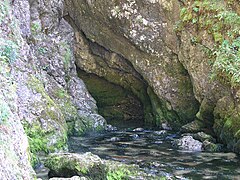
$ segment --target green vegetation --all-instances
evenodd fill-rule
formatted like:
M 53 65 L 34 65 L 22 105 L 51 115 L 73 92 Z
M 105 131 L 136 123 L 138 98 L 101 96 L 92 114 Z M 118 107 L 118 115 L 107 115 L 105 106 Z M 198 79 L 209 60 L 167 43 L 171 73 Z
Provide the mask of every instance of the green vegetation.
M 63 149 L 66 147 L 67 137 L 67 127 L 65 127 L 65 123 L 63 115 L 61 112 L 60 108 L 55 102 L 47 93 L 44 88 L 43 84 L 40 80 L 33 76 L 32 75 L 28 82 L 29 87 L 42 95 L 45 102 L 46 106 L 44 111 L 42 111 L 41 116 L 43 119 L 51 119 L 51 121 L 55 123 L 53 123 L 45 124 L 46 128 L 42 128 L 40 123 L 38 124 L 24 124 L 25 130 L 28 136 L 30 145 L 30 150 L 32 154 L 32 165 L 36 164 L 37 160 L 36 157 L 36 153 L 41 152 L 47 153 L 51 152 L 55 152 L 56 150 Z M 60 126 L 60 129 L 56 130 L 56 126 Z M 52 138 L 57 138 L 53 140 L 54 143 L 51 144 Z M 55 135 L 57 132 L 59 136 L 55 137 Z M 37 120 L 34 122 L 38 122 Z M 62 133 L 59 132 L 62 131 Z
M 113 170 L 109 170 L 107 174 L 107 180 L 128 180 L 129 178 L 129 176 L 131 173 L 129 170 L 123 167 Z
M 0 124 L 1 124 L 7 121 L 9 117 L 10 113 L 10 111 L 9 107 L 4 101 L 0 100 Z
M 18 48 L 17 44 L 10 40 L 5 40 L 7 39 L 0 38 L 0 59 L 1 59 L 11 64 L 12 63 L 17 59 L 18 55 L 18 51 L 19 47 Z
M 75 169 L 82 174 L 87 174 L 88 172 L 88 168 L 85 167 L 78 163 L 75 164 Z
M 63 135 L 62 139 L 58 140 L 55 144 L 51 145 L 49 143 L 50 140 L 48 139 L 55 133 L 52 131 L 47 131 L 42 128 L 39 124 L 30 124 L 26 122 L 24 122 L 23 125 L 25 132 L 27 135 L 30 147 L 31 157 L 31 163 L 33 167 L 39 162 L 39 160 L 37 156 L 38 153 L 42 152 L 47 154 L 51 152 L 55 152 L 56 150 L 61 149 L 65 147 L 67 142 L 67 134 Z
M 183 1 L 184 5 L 181 11 L 180 16 L 181 20 L 177 25 L 176 31 L 180 31 L 184 28 L 194 28 L 196 32 L 205 31 L 211 36 L 215 43 L 214 48 L 210 50 L 210 56 L 214 59 L 213 66 L 213 78 L 216 78 L 227 84 L 231 85 L 233 87 L 239 85 L 240 79 L 240 16 L 233 9 L 234 1 L 220 0 L 198 0 L 189 2 Z M 203 37 L 197 36 L 192 38 L 193 43 L 202 43 Z
M 30 147 L 31 157 L 31 162 L 32 166 L 35 166 L 38 162 L 39 161 L 36 155 L 37 152 L 43 152 L 48 153 L 47 142 L 47 138 L 46 140 L 45 135 L 46 133 L 37 125 L 31 125 L 27 123 L 24 123 L 23 126 L 26 134 L 27 134 Z
M 41 25 L 37 22 L 32 22 L 31 25 L 31 32 L 35 35 L 41 31 Z

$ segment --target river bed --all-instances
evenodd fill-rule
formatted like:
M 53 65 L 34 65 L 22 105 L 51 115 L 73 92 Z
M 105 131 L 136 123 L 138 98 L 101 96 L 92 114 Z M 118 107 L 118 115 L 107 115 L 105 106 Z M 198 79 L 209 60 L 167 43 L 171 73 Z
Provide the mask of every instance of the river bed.
M 71 152 L 80 153 L 87 152 L 89 151 L 100 156 L 102 159 L 109 159 L 128 164 L 137 164 L 143 171 L 156 177 L 166 176 L 170 179 L 240 179 L 240 158 L 234 153 L 229 153 L 220 152 L 222 153 L 199 152 L 183 151 L 172 145 L 173 140 L 179 138 L 180 135 L 170 131 L 160 131 L 144 129 L 144 130 L 137 131 L 132 128 L 122 128 L 118 130 L 84 137 L 71 137 L 69 143 Z

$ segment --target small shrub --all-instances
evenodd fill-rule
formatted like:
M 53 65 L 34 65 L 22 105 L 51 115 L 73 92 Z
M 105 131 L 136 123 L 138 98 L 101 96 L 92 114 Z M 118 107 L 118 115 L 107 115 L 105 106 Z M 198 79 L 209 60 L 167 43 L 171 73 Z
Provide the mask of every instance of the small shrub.
M 218 77 L 219 78 L 226 83 L 230 84 L 233 87 L 240 83 L 240 37 L 236 39 L 231 43 L 228 40 L 224 40 L 221 46 L 214 52 L 216 55 L 216 59 L 213 65 L 213 77 L 216 78 Z

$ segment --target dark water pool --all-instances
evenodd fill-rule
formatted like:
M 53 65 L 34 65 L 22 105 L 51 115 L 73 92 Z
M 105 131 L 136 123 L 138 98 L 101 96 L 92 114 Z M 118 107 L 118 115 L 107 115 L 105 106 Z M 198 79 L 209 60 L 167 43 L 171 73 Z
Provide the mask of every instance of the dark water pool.
M 147 173 L 157 177 L 163 175 L 171 179 L 240 179 L 240 159 L 235 153 L 215 153 L 182 151 L 172 146 L 172 141 L 179 136 L 170 132 L 163 131 L 145 130 L 141 132 L 137 132 L 130 129 L 123 129 L 117 131 L 109 132 L 92 136 L 84 137 L 72 137 L 70 140 L 70 146 L 71 152 L 80 153 L 90 151 L 98 155 L 104 159 L 109 159 L 119 161 L 128 164 L 136 164 Z

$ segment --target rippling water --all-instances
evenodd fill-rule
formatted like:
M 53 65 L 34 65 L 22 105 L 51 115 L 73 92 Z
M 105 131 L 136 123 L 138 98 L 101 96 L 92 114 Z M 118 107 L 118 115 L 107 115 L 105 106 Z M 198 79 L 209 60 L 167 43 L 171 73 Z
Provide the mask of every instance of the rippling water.
M 117 131 L 85 137 L 72 137 L 70 140 L 70 147 L 72 152 L 80 153 L 90 151 L 98 155 L 104 159 L 109 159 L 119 161 L 128 164 L 136 164 L 147 173 L 157 176 L 166 176 L 173 179 L 240 179 L 240 159 L 235 153 L 215 153 L 182 151 L 172 146 L 172 141 L 179 136 L 170 132 L 163 131 L 145 130 L 141 132 L 137 132 L 130 129 L 123 129 Z

